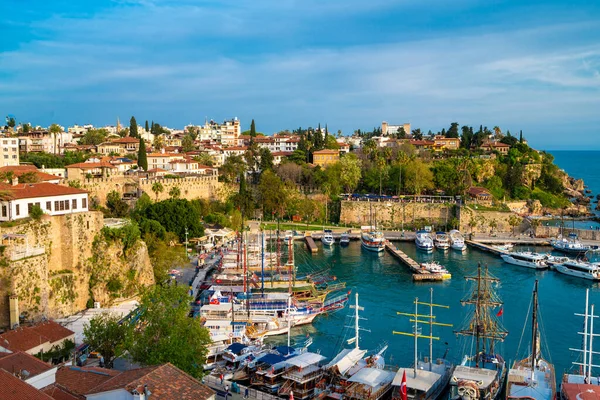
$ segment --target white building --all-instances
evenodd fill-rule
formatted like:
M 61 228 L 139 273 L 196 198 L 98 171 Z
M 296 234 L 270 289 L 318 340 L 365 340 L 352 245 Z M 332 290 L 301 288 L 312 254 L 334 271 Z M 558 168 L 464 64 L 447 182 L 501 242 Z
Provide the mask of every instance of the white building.
M 15 137 L 1 137 L 0 158 L 0 167 L 9 166 L 14 166 L 19 165 L 19 139 Z
M 62 215 L 88 211 L 88 192 L 84 190 L 45 182 L 39 183 L 31 183 L 19 184 L 15 178 L 13 185 L 1 184 L 0 189 L 9 193 L 10 197 L 5 200 L 0 201 L 0 221 L 11 221 L 28 217 L 31 210 L 34 205 L 39 206 L 45 213 L 53 216 L 58 215 Z
M 52 154 L 62 154 L 64 146 L 67 144 L 73 143 L 73 133 L 69 132 L 52 133 L 47 131 L 36 131 L 20 135 L 18 139 L 19 141 L 19 147 L 20 151 L 25 153 L 34 152 L 44 152 Z

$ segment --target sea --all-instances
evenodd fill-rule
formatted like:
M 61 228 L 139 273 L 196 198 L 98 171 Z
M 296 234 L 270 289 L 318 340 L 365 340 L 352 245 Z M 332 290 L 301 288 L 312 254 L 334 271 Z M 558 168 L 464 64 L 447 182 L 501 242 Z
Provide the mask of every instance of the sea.
M 392 332 L 412 332 L 412 324 L 407 317 L 397 313 L 414 313 L 414 301 L 429 303 L 433 288 L 433 303 L 449 307 L 434 307 L 435 322 L 448 323 L 453 327 L 434 326 L 433 336 L 438 337 L 433 343 L 433 357 L 440 357 L 447 353 L 447 358 L 459 364 L 464 355 L 475 353 L 472 340 L 456 336 L 454 331 L 463 328 L 471 306 L 462 306 L 460 300 L 468 294 L 472 285 L 464 277 L 477 275 L 478 263 L 501 281 L 496 289 L 504 304 L 492 311 L 509 332 L 504 342 L 497 346 L 496 351 L 509 363 L 527 356 L 531 345 L 531 331 L 530 314 L 532 294 L 535 280 L 539 280 L 539 309 L 543 356 L 555 364 L 557 379 L 573 367 L 571 363 L 577 360 L 578 354 L 569 348 L 581 348 L 583 319 L 574 314 L 584 312 L 586 289 L 590 289 L 590 303 L 600 305 L 600 284 L 585 280 L 562 275 L 552 271 L 537 271 L 504 263 L 499 257 L 471 248 L 464 253 L 434 250 L 430 255 L 417 251 L 413 243 L 403 242 L 395 243 L 398 247 L 418 262 L 437 260 L 451 272 L 453 278 L 443 282 L 413 283 L 409 270 L 389 253 L 376 254 L 362 249 L 359 242 L 353 242 L 347 247 L 340 247 L 337 243 L 330 248 L 322 248 L 320 242 L 317 254 L 310 254 L 303 243 L 297 242 L 294 246 L 295 260 L 301 272 L 312 272 L 328 267 L 339 282 L 347 282 L 347 291 L 351 291 L 351 303 L 355 302 L 355 294 L 359 293 L 359 305 L 365 309 L 360 312 L 360 347 L 373 353 L 387 344 L 386 363 L 392 366 L 410 366 L 414 358 L 414 338 Z M 330 359 L 344 347 L 353 347 L 346 341 L 354 335 L 354 310 L 347 307 L 334 313 L 317 317 L 312 325 L 292 329 L 292 340 L 297 344 L 310 336 L 314 342 L 308 350 L 320 353 Z M 553 152 L 558 165 L 573 176 L 583 179 L 595 194 L 600 192 L 600 176 L 592 167 L 600 152 L 561 152 Z M 419 339 L 418 352 L 420 357 L 429 356 L 429 339 Z M 526 247 L 519 250 L 550 252 L 550 247 Z M 419 314 L 428 314 L 427 306 L 420 306 Z M 429 335 L 429 326 L 422 326 L 422 335 Z M 274 341 L 286 341 L 285 337 L 279 336 Z

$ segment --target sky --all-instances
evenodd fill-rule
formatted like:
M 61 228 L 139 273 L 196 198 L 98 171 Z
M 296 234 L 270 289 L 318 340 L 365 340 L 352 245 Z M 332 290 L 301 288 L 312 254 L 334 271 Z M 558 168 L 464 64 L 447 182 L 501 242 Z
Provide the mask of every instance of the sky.
M 0 113 L 34 125 L 115 124 L 118 117 L 125 124 L 133 114 L 140 124 L 147 119 L 174 128 L 203 123 L 206 118 L 220 121 L 237 117 L 245 130 L 255 118 L 257 130 L 269 134 L 282 130 L 327 124 L 330 131 L 351 135 L 357 128 L 369 130 L 385 121 L 394 124 L 410 122 L 413 128 L 436 132 L 456 121 L 461 125 L 486 126 L 523 134 L 536 149 L 600 149 L 600 0 L 547 1 L 483 0 L 52 0 L 2 0 L 0 8 Z

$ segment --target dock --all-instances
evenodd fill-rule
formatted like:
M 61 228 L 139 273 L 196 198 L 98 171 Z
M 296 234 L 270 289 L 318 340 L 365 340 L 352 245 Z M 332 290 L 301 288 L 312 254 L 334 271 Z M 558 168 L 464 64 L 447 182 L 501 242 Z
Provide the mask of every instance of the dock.
M 311 253 L 316 253 L 318 250 L 318 248 L 314 240 L 311 236 L 308 235 L 304 237 L 307 247 Z
M 413 281 L 442 281 L 446 279 L 449 279 L 450 275 L 446 274 L 425 273 L 422 267 L 414 260 L 405 253 L 397 248 L 390 241 L 386 241 L 385 248 L 389 252 L 398 259 L 404 264 L 410 268 L 413 273 Z
M 493 254 L 500 256 L 504 254 L 508 254 L 508 252 L 503 250 L 501 250 L 490 245 L 482 243 L 477 241 L 469 240 L 465 240 L 465 243 L 479 250 L 492 253 Z

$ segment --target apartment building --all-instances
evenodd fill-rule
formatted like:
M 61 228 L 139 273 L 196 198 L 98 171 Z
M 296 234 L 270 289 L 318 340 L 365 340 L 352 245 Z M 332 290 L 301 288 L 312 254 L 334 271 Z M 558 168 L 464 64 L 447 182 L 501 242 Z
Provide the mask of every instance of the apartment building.
M 0 167 L 11 166 L 19 166 L 19 139 L 15 137 L 2 137 L 0 140 Z
M 37 152 L 44 152 L 54 154 L 63 154 L 64 148 L 65 145 L 73 142 L 73 132 L 66 132 L 52 133 L 48 131 L 34 131 L 29 133 L 19 135 L 18 139 L 19 141 L 19 150 L 24 153 Z

